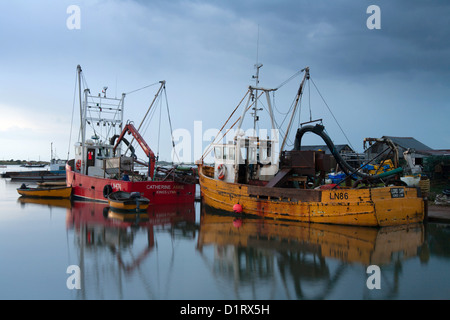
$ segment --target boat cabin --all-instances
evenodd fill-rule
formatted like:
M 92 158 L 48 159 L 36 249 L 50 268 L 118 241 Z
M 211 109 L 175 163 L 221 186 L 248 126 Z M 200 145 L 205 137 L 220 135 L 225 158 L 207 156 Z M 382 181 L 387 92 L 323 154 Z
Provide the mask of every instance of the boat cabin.
M 84 149 L 86 150 L 83 152 L 83 147 L 80 142 L 76 144 L 75 161 L 75 169 L 77 172 L 81 172 L 84 164 L 86 167 L 86 175 L 107 178 L 109 178 L 124 172 L 134 172 L 134 161 L 133 157 L 119 156 L 121 157 L 115 157 L 113 151 L 114 146 L 107 144 L 99 143 L 95 143 L 91 140 L 87 140 Z M 83 154 L 86 156 L 85 160 L 83 162 Z
M 115 157 L 121 154 L 121 149 L 114 150 L 114 139 L 122 131 L 123 123 L 124 93 L 121 98 L 111 98 L 106 96 L 106 86 L 103 91 L 103 95 L 91 95 L 89 89 L 84 89 L 84 99 L 81 110 L 82 119 L 81 120 L 81 142 L 75 143 L 75 152 L 74 163 L 69 163 L 75 171 L 90 176 L 94 176 L 108 178 L 125 170 L 133 170 L 133 161 L 130 162 L 129 157 Z M 87 131 L 87 127 L 90 127 L 92 135 L 89 140 Z
M 258 137 L 244 137 L 239 135 L 235 137 L 234 141 L 227 144 L 214 144 L 214 178 L 228 182 L 235 183 L 246 183 L 260 184 L 273 178 L 278 171 L 278 155 L 273 147 L 276 141 L 269 139 L 261 139 Z

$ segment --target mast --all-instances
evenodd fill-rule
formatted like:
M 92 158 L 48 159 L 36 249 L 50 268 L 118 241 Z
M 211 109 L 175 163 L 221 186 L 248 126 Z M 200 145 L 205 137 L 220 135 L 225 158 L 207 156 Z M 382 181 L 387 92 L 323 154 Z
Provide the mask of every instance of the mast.
M 254 117 L 254 132 L 256 136 L 256 123 L 259 119 L 259 117 L 257 115 L 257 111 L 262 110 L 264 110 L 262 108 L 258 109 L 257 106 L 258 89 L 257 89 L 259 85 L 259 69 L 264 65 L 262 64 L 258 64 L 258 60 L 257 63 L 255 65 L 256 70 L 256 75 L 252 76 L 255 80 L 255 103 L 254 107 L 252 108 L 254 111 L 253 115 Z
M 284 148 L 286 140 L 288 136 L 292 123 L 294 117 L 297 109 L 299 100 L 303 92 L 303 89 L 305 81 L 306 80 L 310 78 L 309 71 L 309 67 L 305 67 L 302 71 L 306 71 L 303 79 L 301 83 L 296 97 L 295 104 L 290 120 L 289 125 L 288 125 L 284 139 L 280 149 L 280 155 Z
M 82 152 L 81 171 L 82 174 L 85 174 L 86 163 L 85 162 L 86 155 L 85 152 L 85 143 L 86 125 L 84 120 L 85 118 L 83 106 L 83 102 L 81 98 L 82 94 L 81 93 L 81 74 L 82 70 L 80 65 L 77 66 L 78 78 L 79 95 L 80 111 L 80 123 L 81 129 L 80 127 L 81 133 L 81 148 Z
M 255 136 L 257 136 L 256 131 L 256 124 L 259 119 L 258 115 L 257 117 L 257 112 L 263 110 L 262 108 L 258 109 L 257 105 L 258 95 L 259 79 L 259 69 L 264 65 L 261 63 L 259 63 L 259 24 L 258 26 L 257 42 L 256 55 L 256 62 L 254 66 L 256 69 L 256 75 L 253 75 L 252 78 L 255 79 L 255 87 L 256 89 L 255 94 L 255 98 L 254 107 L 252 108 L 254 111 L 253 115 L 254 119 L 254 125 L 253 127 Z

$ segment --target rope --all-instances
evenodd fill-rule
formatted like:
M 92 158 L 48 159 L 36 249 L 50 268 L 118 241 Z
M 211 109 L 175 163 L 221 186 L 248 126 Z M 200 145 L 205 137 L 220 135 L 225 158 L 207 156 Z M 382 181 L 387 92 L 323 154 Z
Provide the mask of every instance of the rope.
M 229 117 L 216 136 L 209 146 L 207 148 L 201 158 L 202 161 L 212 150 L 211 148 L 212 146 L 215 142 L 217 138 L 217 137 L 231 117 L 240 105 L 244 99 L 250 91 L 251 90 L 249 90 L 239 103 L 238 105 L 233 112 Z M 223 140 L 228 133 L 237 123 L 241 118 L 241 115 L 225 133 L 222 137 Z M 249 105 L 245 111 L 246 112 L 252 107 L 256 100 L 260 98 L 264 92 L 263 90 L 260 95 L 250 104 Z
M 157 82 L 140 88 L 138 89 L 136 89 L 125 94 L 128 95 L 135 92 L 142 90 L 155 85 L 160 83 L 161 82 Z
M 67 156 L 67 161 L 69 160 L 70 154 L 71 140 L 73 128 L 73 123 L 75 104 L 76 98 L 77 80 L 77 71 L 76 73 L 75 80 L 74 93 L 72 111 L 71 122 L 69 138 L 69 142 Z
M 336 122 L 341 131 L 345 137 L 347 141 L 353 150 L 355 150 L 354 149 L 352 145 L 347 136 L 338 122 L 336 118 L 329 107 L 322 95 L 318 89 L 316 85 L 312 79 L 311 77 L 310 79 L 320 96 L 331 114 Z
M 164 85 L 164 89 L 163 87 L 166 102 L 166 106 L 168 117 L 169 124 L 171 135 L 172 145 L 174 153 L 177 158 L 178 162 L 181 162 L 175 149 L 175 143 L 173 137 L 173 129 L 170 115 L 167 94 L 165 86 Z
M 303 69 L 299 71 L 294 74 L 289 78 L 279 85 L 276 89 L 277 90 L 288 83 L 289 82 L 293 79 L 299 75 L 303 72 Z
M 249 93 L 250 91 L 249 89 L 244 96 L 235 108 L 228 118 L 219 131 L 213 140 L 210 144 L 206 149 L 201 158 L 202 162 L 204 159 L 209 153 L 212 146 L 215 142 L 218 136 L 228 122 L 234 114 L 241 104 L 242 102 Z M 240 118 L 241 117 L 239 117 L 229 130 L 228 130 L 222 138 L 223 139 L 228 132 L 237 122 Z
M 159 114 L 158 132 L 157 152 L 157 159 L 159 158 L 160 146 L 160 140 L 161 124 L 162 106 L 162 99 L 160 99 Z

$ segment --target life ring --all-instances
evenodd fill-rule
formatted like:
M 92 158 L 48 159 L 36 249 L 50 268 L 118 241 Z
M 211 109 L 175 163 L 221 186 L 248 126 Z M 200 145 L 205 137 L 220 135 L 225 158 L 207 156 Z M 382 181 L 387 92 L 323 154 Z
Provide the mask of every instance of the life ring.
M 221 163 L 218 167 L 218 177 L 221 181 L 222 180 L 225 178 L 226 172 L 226 166 L 225 166 L 222 164 Z
M 107 198 L 109 195 L 110 194 L 113 192 L 112 186 L 110 185 L 105 185 L 103 189 L 103 194 L 104 198 Z
M 76 163 L 76 168 L 77 170 L 81 170 L 81 164 L 82 164 L 81 160 L 77 160 Z

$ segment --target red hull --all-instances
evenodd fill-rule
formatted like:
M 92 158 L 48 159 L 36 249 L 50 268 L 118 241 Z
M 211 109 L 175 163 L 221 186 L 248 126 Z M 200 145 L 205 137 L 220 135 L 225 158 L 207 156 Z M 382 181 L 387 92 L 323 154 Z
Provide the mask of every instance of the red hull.
M 77 198 L 106 202 L 108 201 L 104 194 L 105 186 L 110 185 L 113 191 L 138 192 L 143 196 L 149 199 L 151 204 L 164 204 L 193 203 L 195 200 L 195 184 L 187 184 L 171 181 L 143 181 L 135 182 L 95 177 L 80 174 L 72 170 L 66 169 L 66 180 L 67 186 L 72 186 L 72 195 Z

